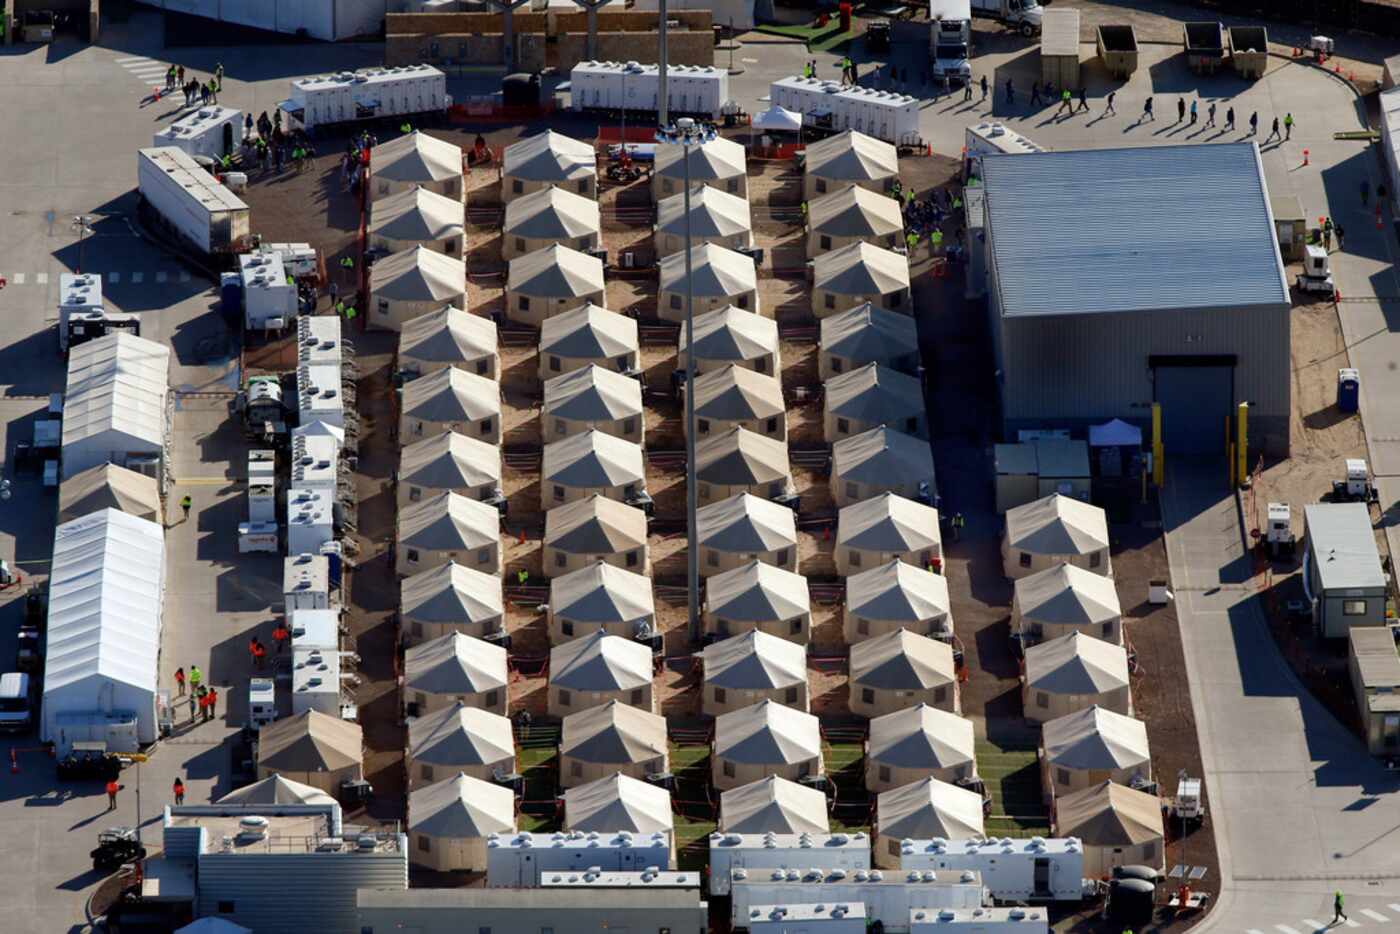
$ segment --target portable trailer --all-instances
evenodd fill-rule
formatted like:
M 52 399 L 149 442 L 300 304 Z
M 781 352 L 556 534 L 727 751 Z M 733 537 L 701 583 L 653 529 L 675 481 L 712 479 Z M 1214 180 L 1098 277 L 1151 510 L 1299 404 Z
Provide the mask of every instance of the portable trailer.
M 298 307 L 297 288 L 285 268 L 279 254 L 252 253 L 239 255 L 241 290 L 244 309 L 243 324 L 246 331 L 279 331 L 286 327 L 297 317 Z
M 521 833 L 508 836 L 493 833 L 487 839 L 487 886 L 492 887 L 532 888 L 541 886 L 544 875 L 553 872 L 642 872 L 652 868 L 668 868 L 671 862 L 672 842 L 670 833 L 634 834 L 623 831 L 613 835 L 603 835 L 596 832 L 561 832 L 557 833 Z
M 866 907 L 860 903 L 838 903 L 759 905 L 751 906 L 743 925 L 753 934 L 867 934 Z
M 156 147 L 171 147 L 179 149 L 191 156 L 204 156 L 215 159 L 231 154 L 237 149 L 242 139 L 242 112 L 236 109 L 216 105 L 195 110 L 154 134 L 152 145 Z
M 1083 898 L 1086 883 L 1083 877 L 1083 846 L 1077 838 L 1053 838 L 1034 837 L 1027 839 L 995 838 L 987 840 L 949 840 L 941 838 L 902 841 L 900 865 L 902 870 L 972 870 L 980 873 L 983 881 L 993 898 L 1008 901 L 1078 901 Z
M 1134 27 L 1130 25 L 1101 25 L 1096 28 L 1096 43 L 1098 53 L 1105 67 L 1113 77 L 1122 80 L 1126 79 L 1136 71 L 1139 61 L 1139 49 Z
M 1227 36 L 1232 65 L 1241 78 L 1257 79 L 1263 76 L 1267 67 L 1268 53 L 1267 29 L 1262 26 L 1234 26 L 1227 29 Z
M 375 68 L 298 79 L 290 83 L 289 99 L 279 102 L 278 108 L 287 118 L 289 128 L 311 130 L 327 125 L 350 123 L 385 117 L 407 117 L 444 113 L 452 104 L 452 98 L 446 92 L 446 74 L 431 65 L 417 64 L 399 67 Z
M 1192 71 L 1201 74 L 1214 74 L 1222 64 L 1225 52 L 1223 29 L 1219 22 L 1188 22 L 1183 24 L 1184 48 L 1188 65 Z
M 939 934 L 964 931 L 968 934 L 1046 934 L 1050 928 L 1048 914 L 1044 909 L 1014 907 L 1010 908 L 987 907 L 967 909 L 944 909 L 937 911 L 911 910 L 909 934 Z
M 729 895 L 733 869 L 743 868 L 751 870 L 772 869 L 841 869 L 850 872 L 871 869 L 871 841 L 866 833 L 857 832 L 829 834 L 760 834 L 714 833 L 709 838 L 710 894 L 716 896 Z
M 572 110 L 582 112 L 627 113 L 654 113 L 658 111 L 659 77 L 657 65 L 628 62 L 587 61 L 576 64 L 571 71 L 570 105 Z M 730 98 L 728 70 L 716 67 L 679 65 L 669 67 L 667 73 L 668 110 L 672 117 L 689 116 L 713 121 L 739 113 L 739 105 Z
M 138 315 L 109 311 L 104 307 L 101 274 L 62 274 L 59 279 L 60 299 L 58 307 L 59 319 L 57 329 L 59 351 L 65 353 L 81 343 L 98 338 L 119 329 L 140 336 L 140 319 Z
M 201 167 L 192 156 L 177 148 L 159 147 L 138 150 L 138 185 L 141 198 L 168 230 L 206 255 L 233 252 L 249 237 L 249 208 L 226 187 Z
M 551 871 L 542 873 L 539 888 L 637 889 L 642 888 L 665 889 L 694 889 L 698 891 L 701 885 L 701 873 L 663 870 L 656 867 L 649 867 L 641 871 L 602 871 L 595 866 L 582 871 Z
M 752 907 L 760 905 L 862 903 L 866 906 L 867 921 L 880 923 L 889 934 L 908 933 L 911 909 L 970 909 L 982 906 L 987 894 L 978 874 L 970 871 L 954 872 L 933 870 L 883 873 L 879 870 L 857 870 L 852 873 L 842 870 L 796 869 L 750 870 L 739 868 L 731 872 L 731 923 L 736 927 L 745 927 Z
M 858 87 L 843 86 L 833 81 L 797 76 L 789 76 L 770 83 L 770 99 L 774 105 L 803 114 L 803 124 L 832 132 L 852 130 L 896 144 L 913 145 L 919 141 L 919 102 L 915 98 L 894 92 Z

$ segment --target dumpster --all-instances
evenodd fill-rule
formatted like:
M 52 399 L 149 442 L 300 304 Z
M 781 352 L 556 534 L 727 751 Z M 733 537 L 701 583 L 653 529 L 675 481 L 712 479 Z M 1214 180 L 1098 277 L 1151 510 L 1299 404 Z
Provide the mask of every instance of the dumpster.
M 1359 389 L 1360 379 L 1359 370 L 1352 368 L 1342 368 L 1338 370 L 1337 393 L 1337 409 L 1344 413 L 1357 413 L 1359 406 Z
M 1121 80 L 1129 77 L 1137 69 L 1139 53 L 1134 27 L 1130 25 L 1103 25 L 1096 28 L 1096 41 L 1098 53 L 1105 67 L 1112 76 Z
M 1080 85 L 1079 34 L 1080 24 L 1080 11 L 1071 9 L 1045 10 L 1042 22 L 1041 58 L 1042 66 L 1042 80 L 1056 89 L 1077 89 Z
M 1188 65 L 1192 71 L 1201 74 L 1214 74 L 1222 64 L 1224 56 L 1224 39 L 1222 25 L 1218 22 L 1189 22 L 1183 24 L 1184 38 L 1184 47 Z
M 1268 49 L 1267 30 L 1261 26 L 1245 26 L 1228 28 L 1228 39 L 1231 59 L 1234 69 L 1242 78 L 1255 79 L 1262 77 L 1267 67 Z

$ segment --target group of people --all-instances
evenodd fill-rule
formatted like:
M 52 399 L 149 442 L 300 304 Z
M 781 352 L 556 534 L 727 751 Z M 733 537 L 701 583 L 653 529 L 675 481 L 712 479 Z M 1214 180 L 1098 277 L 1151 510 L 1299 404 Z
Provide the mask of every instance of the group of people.
M 848 84 L 853 85 L 858 84 L 858 72 L 856 63 L 848 56 L 843 56 L 840 63 L 842 71 L 841 82 L 844 85 Z
M 299 172 L 307 161 L 315 156 L 315 148 L 303 130 L 297 129 L 285 133 L 281 124 L 281 110 L 276 110 L 270 119 L 265 110 L 254 123 L 251 113 L 244 119 L 243 160 L 249 166 L 255 164 L 264 172 L 271 170 L 281 172 L 286 165 L 290 164 Z M 258 135 L 252 135 L 255 127 Z
M 193 106 L 197 99 L 201 106 L 218 102 L 217 94 L 222 90 L 223 66 L 219 63 L 209 81 L 201 82 L 192 76 L 189 81 L 185 80 L 185 70 L 183 66 L 170 65 L 166 73 L 165 88 L 168 92 L 179 86 L 183 93 L 185 106 Z
M 203 673 L 197 665 L 192 664 L 187 675 L 183 667 L 177 668 L 174 675 L 177 687 L 176 697 L 186 696 L 188 686 L 188 700 L 191 725 L 198 720 L 205 723 L 213 718 L 219 694 L 215 688 L 203 684 Z

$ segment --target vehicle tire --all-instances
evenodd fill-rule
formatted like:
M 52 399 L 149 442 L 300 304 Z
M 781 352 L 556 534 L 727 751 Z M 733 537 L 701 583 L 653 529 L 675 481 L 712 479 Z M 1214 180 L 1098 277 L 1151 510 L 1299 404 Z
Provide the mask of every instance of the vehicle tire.
M 1034 34 L 1034 27 L 1029 23 L 1022 23 L 1019 28 L 1021 35 L 1026 38 L 1032 38 Z

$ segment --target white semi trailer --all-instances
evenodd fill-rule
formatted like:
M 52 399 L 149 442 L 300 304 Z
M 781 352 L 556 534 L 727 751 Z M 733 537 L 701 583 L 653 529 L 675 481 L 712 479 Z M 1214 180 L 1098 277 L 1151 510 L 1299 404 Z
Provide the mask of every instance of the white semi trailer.
M 231 191 L 202 168 L 187 152 L 173 147 L 157 147 L 138 150 L 138 183 L 140 195 L 167 231 L 182 242 L 204 254 L 234 251 L 249 235 L 249 207 Z

